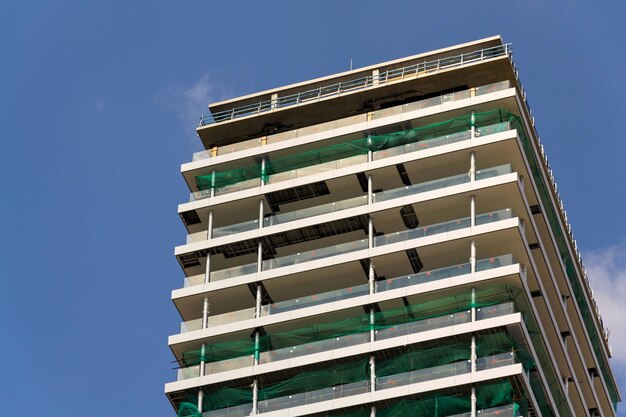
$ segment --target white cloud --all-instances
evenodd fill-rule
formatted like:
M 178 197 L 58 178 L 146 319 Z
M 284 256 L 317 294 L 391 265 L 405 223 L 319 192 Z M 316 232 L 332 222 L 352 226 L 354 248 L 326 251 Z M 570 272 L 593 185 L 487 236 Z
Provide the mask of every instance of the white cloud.
M 176 85 L 165 88 L 163 92 L 159 92 L 155 94 L 154 98 L 157 104 L 161 106 L 166 112 L 173 115 L 179 119 L 185 132 L 190 132 L 189 137 L 193 139 L 194 146 L 198 143 L 195 136 L 194 129 L 198 124 L 201 115 L 205 115 L 209 113 L 208 104 L 221 100 L 226 96 L 222 84 L 215 81 L 210 73 L 206 73 L 191 85 Z
M 605 327 L 610 330 L 609 342 L 612 348 L 613 356 L 611 362 L 617 374 L 626 376 L 626 322 L 623 318 L 626 310 L 625 306 L 626 298 L 626 241 L 613 246 L 584 253 L 584 261 L 595 299 L 598 303 Z

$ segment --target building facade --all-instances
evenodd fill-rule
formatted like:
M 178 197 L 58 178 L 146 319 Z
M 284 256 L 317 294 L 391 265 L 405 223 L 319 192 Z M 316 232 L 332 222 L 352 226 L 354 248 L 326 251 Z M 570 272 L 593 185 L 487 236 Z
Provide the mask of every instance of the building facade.
M 185 275 L 184 284 L 171 294 L 183 322 L 179 333 L 168 338 L 178 366 L 177 379 L 165 385 L 166 394 L 179 416 L 441 416 L 473 416 L 614 417 L 620 397 L 610 366 L 608 340 L 546 158 L 511 55 L 511 46 L 493 37 L 209 105 L 211 115 L 202 117 L 197 132 L 206 150 L 181 167 L 191 192 L 190 201 L 179 205 L 180 216 L 188 231 L 187 242 L 174 250 Z

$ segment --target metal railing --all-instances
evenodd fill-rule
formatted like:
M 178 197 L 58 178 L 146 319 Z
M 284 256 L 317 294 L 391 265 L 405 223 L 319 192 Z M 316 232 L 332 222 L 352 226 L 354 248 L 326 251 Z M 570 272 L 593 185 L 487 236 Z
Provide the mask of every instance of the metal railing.
M 511 43 L 447 57 L 445 57 L 406 66 L 401 68 L 385 71 L 378 74 L 341 82 L 289 95 L 242 106 L 206 115 L 200 117 L 199 126 L 214 124 L 252 115 L 264 113 L 283 108 L 318 101 L 322 99 L 369 88 L 375 86 L 386 85 L 392 82 L 402 81 L 406 78 L 416 76 L 421 73 L 428 74 L 442 70 L 465 65 L 497 57 L 509 55 L 511 51 Z

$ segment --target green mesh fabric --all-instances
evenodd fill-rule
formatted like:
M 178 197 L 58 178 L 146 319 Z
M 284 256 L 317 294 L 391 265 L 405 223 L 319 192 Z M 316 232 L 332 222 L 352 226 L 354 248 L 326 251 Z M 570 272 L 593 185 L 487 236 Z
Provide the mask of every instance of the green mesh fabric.
M 522 363 L 525 369 L 528 371 L 534 368 L 534 362 L 530 354 L 524 349 L 518 348 L 515 342 L 506 331 L 498 331 L 481 335 L 478 339 L 476 351 L 478 357 L 483 357 L 500 354 L 514 352 L 516 357 L 516 362 Z
M 216 409 L 220 409 L 245 404 L 251 404 L 253 400 L 253 392 L 251 387 L 240 387 L 236 388 L 232 387 L 223 387 L 213 392 L 204 393 L 203 401 L 202 403 L 204 412 Z
M 341 364 L 322 365 L 313 370 L 304 371 L 293 377 L 285 381 L 259 389 L 259 399 L 262 400 L 276 398 L 319 389 L 332 387 L 338 385 L 347 384 L 368 379 L 370 370 L 368 358 L 363 358 L 349 363 Z
M 513 292 L 510 288 L 502 286 L 495 286 L 489 289 L 477 292 L 476 303 L 472 304 L 470 294 L 462 294 L 455 296 L 451 296 L 415 305 L 379 312 L 374 315 L 374 323 L 370 323 L 370 316 L 366 314 L 337 321 L 318 324 L 285 332 L 262 335 L 259 339 L 259 348 L 261 352 L 291 347 L 324 340 L 393 327 L 397 325 L 465 311 L 473 307 L 482 307 L 496 304 L 513 299 Z M 198 365 L 201 361 L 208 362 L 215 362 L 255 354 L 254 338 L 249 338 L 213 344 L 207 344 L 203 353 L 201 349 L 191 351 L 183 353 L 183 361 L 185 366 Z
M 434 396 L 429 396 L 417 399 L 410 399 L 404 398 L 391 406 L 383 409 L 377 410 L 377 417 L 441 417 L 454 415 L 469 412 L 471 411 L 471 401 L 469 396 L 453 396 L 438 395 Z
M 513 388 L 508 380 L 503 382 L 482 384 L 477 386 L 476 390 L 477 408 L 482 409 L 490 408 L 505 404 L 510 404 L 513 399 Z
M 472 125 L 472 115 L 467 115 L 441 122 L 406 130 L 383 135 L 372 135 L 368 137 L 321 148 L 273 160 L 267 161 L 264 167 L 258 164 L 232 170 L 196 177 L 196 181 L 199 190 L 217 189 L 240 182 L 260 178 L 267 181 L 271 175 L 342 159 L 365 154 L 369 151 L 377 151 L 418 142 L 425 142 L 431 139 L 444 137 L 448 135 L 469 130 Z M 474 114 L 474 123 L 476 127 L 487 126 L 497 122 L 502 118 L 500 109 Z
M 200 412 L 199 411 L 196 405 L 188 402 L 183 402 L 179 404 L 177 416 L 180 417 L 202 417 L 202 413 Z
M 463 360 L 469 360 L 472 355 L 467 342 L 459 342 L 455 343 L 448 343 L 425 349 L 415 346 L 398 357 L 376 362 L 376 376 L 382 377 L 436 366 L 443 365 Z

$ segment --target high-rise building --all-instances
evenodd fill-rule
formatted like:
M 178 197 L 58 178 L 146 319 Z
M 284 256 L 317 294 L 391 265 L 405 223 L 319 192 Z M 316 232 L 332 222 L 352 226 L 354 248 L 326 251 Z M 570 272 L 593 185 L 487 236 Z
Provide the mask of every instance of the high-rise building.
M 174 251 L 185 274 L 184 284 L 171 295 L 183 321 L 180 332 L 168 340 L 179 367 L 176 381 L 165 385 L 166 394 L 180 416 L 385 416 L 614 417 L 620 396 L 609 365 L 609 340 L 590 290 L 589 282 L 511 56 L 511 46 L 493 37 L 211 104 L 209 116 L 202 116 L 197 132 L 205 149 L 182 166 L 183 177 L 192 191 L 190 201 L 179 206 L 179 214 L 188 231 L 187 242 Z

